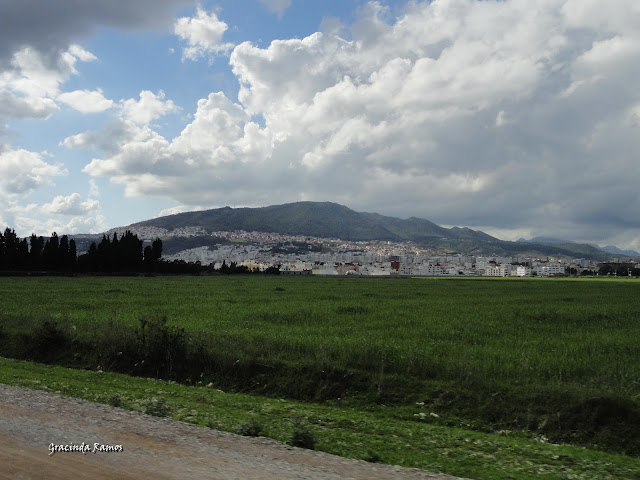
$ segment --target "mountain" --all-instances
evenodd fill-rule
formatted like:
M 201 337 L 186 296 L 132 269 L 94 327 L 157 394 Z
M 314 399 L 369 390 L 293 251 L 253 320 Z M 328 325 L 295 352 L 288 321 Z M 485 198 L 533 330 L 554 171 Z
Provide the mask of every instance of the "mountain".
M 608 246 L 602 247 L 600 248 L 605 251 L 613 254 L 627 256 L 636 257 L 640 257 L 640 253 L 636 251 L 632 250 L 623 250 L 615 246 L 609 245 Z
M 200 226 L 207 232 L 240 230 L 278 233 L 285 235 L 300 235 L 312 237 L 333 238 L 351 241 L 372 241 L 377 240 L 398 242 L 411 241 L 418 243 L 444 238 L 470 238 L 498 240 L 483 233 L 467 229 L 448 229 L 437 225 L 427 220 L 414 217 L 405 220 L 373 213 L 359 213 L 339 204 L 327 202 L 300 202 L 259 208 L 233 208 L 227 207 L 209 210 L 183 213 L 148 220 L 131 225 L 132 228 L 143 227 L 163 228 L 170 231 L 191 226 Z
M 544 242 L 513 242 L 500 240 L 485 233 L 464 227 L 445 228 L 427 220 L 415 217 L 403 219 L 372 213 L 357 212 L 339 204 L 328 202 L 298 202 L 258 208 L 222 208 L 169 215 L 133 224 L 128 227 L 133 230 L 152 227 L 171 231 L 196 227 L 205 231 L 207 235 L 188 239 L 191 246 L 196 245 L 201 237 L 203 246 L 211 242 L 210 232 L 239 230 L 324 238 L 332 238 L 350 241 L 372 241 L 411 242 L 449 253 L 460 253 L 470 255 L 529 256 L 563 256 L 589 258 L 601 261 L 607 261 L 612 255 L 592 246 L 567 242 L 548 243 Z
M 568 240 L 551 237 L 536 236 L 528 240 L 520 238 L 517 242 L 523 242 L 548 245 L 557 246 L 573 246 L 573 249 L 577 252 L 584 251 L 588 254 L 593 251 L 591 248 L 584 248 L 587 247 L 591 247 L 599 251 L 603 251 L 612 254 L 625 257 L 640 257 L 640 253 L 633 250 L 623 250 L 615 246 L 610 245 L 603 247 L 596 245 L 579 244 Z

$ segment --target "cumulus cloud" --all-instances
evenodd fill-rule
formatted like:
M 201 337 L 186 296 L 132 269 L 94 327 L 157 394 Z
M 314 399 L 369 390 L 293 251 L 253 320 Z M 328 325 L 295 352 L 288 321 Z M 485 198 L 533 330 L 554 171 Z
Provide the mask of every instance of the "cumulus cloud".
M 50 214 L 65 215 L 70 215 L 75 216 L 84 215 L 98 208 L 100 203 L 97 200 L 89 199 L 83 202 L 79 193 L 74 193 L 68 196 L 57 195 L 50 203 L 42 205 L 41 209 L 45 212 Z
M 57 100 L 65 104 L 82 113 L 98 113 L 110 109 L 115 105 L 113 101 L 104 97 L 101 88 L 94 91 L 84 90 L 78 90 L 63 93 L 57 96 Z
M 42 204 L 25 202 L 25 195 L 5 194 L 0 187 L 0 225 L 11 226 L 19 236 L 27 236 L 33 233 L 39 235 L 48 236 L 54 231 L 67 234 L 88 233 L 97 233 L 105 231 L 108 227 L 98 201 L 93 198 L 97 195 L 97 188 L 93 179 L 89 181 L 90 190 L 88 198 L 84 201 L 77 192 L 67 196 L 60 195 L 53 198 L 50 202 Z
M 81 91 L 69 92 L 60 94 L 60 86 L 77 72 L 75 65 L 78 61 L 93 61 L 96 57 L 89 52 L 76 45 L 72 45 L 66 50 L 58 53 L 53 63 L 41 53 L 31 47 L 25 47 L 14 54 L 9 68 L 4 70 L 0 69 L 0 118 L 12 118 L 23 119 L 28 118 L 47 119 L 59 109 L 56 100 L 60 101 L 84 112 L 100 111 L 110 107 L 110 101 L 104 98 L 100 90 L 94 91 Z
M 165 139 L 146 124 L 121 121 L 117 136 L 99 138 L 98 131 L 64 140 L 69 147 L 92 144 L 104 153 L 87 164 L 84 172 L 123 184 L 128 195 L 162 195 L 187 205 L 264 204 L 305 199 L 338 201 L 357 209 L 402 216 L 416 215 L 446 224 L 491 226 L 496 231 L 535 229 L 536 233 L 580 239 L 609 238 L 616 229 L 640 233 L 640 201 L 635 194 L 640 178 L 631 153 L 640 150 L 637 122 L 640 94 L 633 81 L 640 76 L 640 9 L 634 2 L 614 1 L 603 14 L 600 2 L 563 0 L 501 1 L 443 0 L 410 3 L 396 20 L 377 2 L 369 3 L 344 40 L 334 32 L 316 33 L 301 39 L 275 40 L 264 49 L 246 42 L 235 47 L 229 60 L 241 87 L 236 102 L 217 92 L 199 101 L 193 121 L 174 139 Z M 222 29 L 212 44 L 222 41 Z
M 258 0 L 263 4 L 267 6 L 270 10 L 276 13 L 281 17 L 284 13 L 291 5 L 291 0 Z
M 179 18 L 174 25 L 174 34 L 186 42 L 188 46 L 183 49 L 183 59 L 195 60 L 208 54 L 215 54 L 228 51 L 233 47 L 233 43 L 223 43 L 222 38 L 224 33 L 228 27 L 226 23 L 218 19 L 214 10 L 208 13 L 198 6 L 196 16 Z
M 140 92 L 139 98 L 138 102 L 134 99 L 123 100 L 121 103 L 122 111 L 124 118 L 131 120 L 139 124 L 146 125 L 166 114 L 180 110 L 171 100 L 164 101 L 165 95 L 161 89 L 157 94 L 145 90 Z
M 11 195 L 26 193 L 40 186 L 51 182 L 52 177 L 64 175 L 68 172 L 60 164 L 51 164 L 44 161 L 41 154 L 22 149 L 17 150 L 7 150 L 0 153 L 0 184 L 5 192 Z
M 4 90 L 0 89 L 0 118 L 15 118 L 19 119 L 28 118 L 34 118 L 47 119 L 59 108 L 53 100 L 49 98 L 37 97 L 27 97 L 17 96 L 12 92 L 8 90 Z
M 64 51 L 58 52 L 54 59 L 54 64 L 50 59 L 34 48 L 28 46 L 14 53 L 10 68 L 0 77 L 0 84 L 28 96 L 37 96 L 54 98 L 58 94 L 61 84 L 67 80 L 70 76 L 77 73 L 75 66 L 78 60 L 85 61 L 91 61 L 96 57 L 79 47 L 75 45 Z
M 51 216 L 42 217 L 32 210 L 35 205 L 23 206 L 13 205 L 10 209 L 9 213 L 11 220 L 7 225 L 11 225 L 19 236 L 28 236 L 35 232 L 36 235 L 49 236 L 53 232 L 68 234 L 93 233 L 100 233 L 105 231 L 108 227 L 105 217 L 101 213 L 97 212 L 88 215 L 76 216 L 71 216 L 68 220 L 60 216 L 51 217 Z

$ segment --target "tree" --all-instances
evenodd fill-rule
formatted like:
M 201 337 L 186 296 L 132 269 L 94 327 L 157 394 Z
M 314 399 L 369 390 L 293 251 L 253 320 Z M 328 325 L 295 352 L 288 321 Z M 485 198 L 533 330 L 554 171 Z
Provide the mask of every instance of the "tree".
M 75 270 L 77 262 L 77 248 L 76 243 L 74 239 L 69 240 L 69 251 L 67 261 L 67 265 L 70 270 L 73 271 Z
M 29 263 L 31 268 L 36 270 L 42 268 L 42 258 L 43 250 L 45 242 L 42 236 L 38 237 L 33 233 L 30 238 L 30 242 Z
M 7 227 L 4 232 L 4 235 L 0 234 L 0 268 L 12 270 L 17 268 L 19 264 L 20 239 L 17 236 L 14 230 Z
M 152 255 L 155 260 L 159 260 L 161 258 L 162 254 L 163 247 L 161 239 L 157 238 L 153 241 L 152 246 Z

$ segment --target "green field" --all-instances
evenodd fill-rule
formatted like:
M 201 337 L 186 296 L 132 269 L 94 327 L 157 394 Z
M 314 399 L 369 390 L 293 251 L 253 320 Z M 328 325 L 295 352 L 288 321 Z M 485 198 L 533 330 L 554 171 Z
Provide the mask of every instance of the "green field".
M 26 337 L 45 323 L 62 332 L 65 349 L 43 360 L 79 367 L 108 369 L 144 375 L 136 360 L 156 358 L 149 352 L 150 324 L 179 343 L 171 368 L 164 368 L 162 376 L 182 381 L 212 383 L 224 389 L 365 411 L 384 405 L 425 425 L 493 432 L 524 438 L 542 438 L 634 455 L 640 454 L 640 404 L 640 312 L 638 305 L 640 282 L 632 279 L 376 279 L 257 277 L 170 277 L 0 278 L 0 354 L 42 361 Z M 180 361 L 199 367 L 200 373 L 181 365 Z M 157 320 L 167 318 L 166 326 Z

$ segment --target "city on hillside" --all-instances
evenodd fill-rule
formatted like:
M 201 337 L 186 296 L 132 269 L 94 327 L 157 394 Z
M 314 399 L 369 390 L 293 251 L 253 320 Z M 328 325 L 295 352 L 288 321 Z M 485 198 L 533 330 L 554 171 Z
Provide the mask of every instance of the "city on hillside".
M 164 261 L 198 262 L 218 270 L 225 264 L 245 265 L 250 270 L 264 271 L 271 267 L 278 267 L 281 274 L 296 275 L 396 276 L 433 276 L 542 277 L 578 275 L 640 276 L 640 262 L 619 261 L 614 257 L 611 262 L 604 263 L 582 258 L 556 257 L 530 257 L 478 256 L 438 251 L 409 242 L 397 243 L 386 241 L 348 241 L 337 239 L 285 235 L 274 233 L 235 231 L 230 232 L 222 231 L 206 233 L 201 227 L 189 227 L 170 231 L 154 227 L 138 227 L 131 230 L 147 243 L 156 238 L 161 238 L 165 245 L 171 245 L 171 241 L 207 237 L 215 238 L 218 244 L 207 246 L 199 246 L 172 251 L 165 248 Z M 124 228 L 110 230 L 107 234 L 123 234 Z

